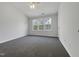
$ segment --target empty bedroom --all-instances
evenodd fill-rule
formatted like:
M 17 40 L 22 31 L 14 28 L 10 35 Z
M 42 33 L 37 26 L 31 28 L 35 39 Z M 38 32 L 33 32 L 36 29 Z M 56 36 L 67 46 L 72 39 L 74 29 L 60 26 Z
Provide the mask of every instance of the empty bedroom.
M 79 42 L 77 41 L 75 41 L 74 38 L 73 34 L 74 32 L 76 36 L 79 35 L 79 34 L 75 33 L 75 30 L 77 28 L 78 33 L 79 31 L 77 27 L 78 23 L 76 23 L 76 26 L 75 23 L 76 22 L 79 22 L 77 19 L 79 18 L 77 15 L 79 14 L 77 13 L 79 9 L 79 3 L 74 2 L 72 3 L 64 2 L 66 3 L 62 2 L 63 3 L 59 2 L 0 2 L 0 57 L 66 57 L 75 56 L 79 56 L 79 53 L 77 51 L 78 49 L 76 48 L 79 48 L 74 46 Z M 72 30 L 73 28 L 74 30 Z M 76 49 L 76 53 L 75 51 Z M 73 15 L 74 14 L 76 15 Z M 75 19 L 77 20 L 74 20 Z M 72 25 L 74 26 L 71 26 Z M 75 26 L 75 29 L 74 28 Z

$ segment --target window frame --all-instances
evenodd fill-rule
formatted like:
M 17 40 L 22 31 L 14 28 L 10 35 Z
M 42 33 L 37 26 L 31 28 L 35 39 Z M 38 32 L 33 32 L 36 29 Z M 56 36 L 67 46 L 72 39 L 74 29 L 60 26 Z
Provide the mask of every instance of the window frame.
M 52 31 L 52 17 L 46 17 L 44 18 L 36 19 L 32 19 L 32 31 Z M 37 30 L 34 30 L 33 25 L 34 27 L 33 22 L 33 20 L 37 20 L 39 23 L 41 19 L 43 20 L 43 30 L 39 30 L 39 24 L 36 25 L 38 26 Z M 47 30 L 48 29 L 45 29 L 44 19 L 47 18 L 49 18 L 47 19 L 51 18 L 51 25 L 50 23 L 51 28 Z
M 38 27 L 37 30 L 34 30 L 34 26 L 33 28 L 34 24 L 33 26 L 33 20 L 37 20 L 38 19 L 34 19 L 31 21 L 32 25 L 32 31 L 38 31 Z M 38 26 L 38 25 L 37 24 L 37 26 Z
M 47 30 L 45 28 L 45 23 L 44 26 L 44 31 L 52 31 L 52 17 L 47 17 L 45 18 L 49 18 L 47 19 L 51 18 L 51 25 L 50 23 L 51 27 L 51 28 Z

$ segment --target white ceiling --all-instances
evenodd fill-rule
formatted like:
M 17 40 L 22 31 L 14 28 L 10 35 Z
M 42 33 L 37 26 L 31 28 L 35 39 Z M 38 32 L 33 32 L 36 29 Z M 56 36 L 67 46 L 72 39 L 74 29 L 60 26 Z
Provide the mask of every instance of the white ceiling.
M 43 15 L 41 14 L 44 13 L 44 15 L 52 14 L 57 12 L 58 10 L 59 4 L 61 3 L 57 2 L 41 2 L 37 5 L 38 7 L 34 9 L 30 9 L 29 5 L 30 5 L 31 2 L 18 2 L 14 3 L 10 3 L 20 11 L 29 17 L 35 17 Z

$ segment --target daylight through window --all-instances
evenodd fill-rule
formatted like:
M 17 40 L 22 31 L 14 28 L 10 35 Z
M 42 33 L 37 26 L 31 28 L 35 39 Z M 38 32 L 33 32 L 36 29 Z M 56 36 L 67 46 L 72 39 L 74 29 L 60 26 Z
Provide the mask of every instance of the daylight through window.
M 50 17 L 48 18 L 34 19 L 32 21 L 32 30 L 37 31 L 50 31 L 51 29 L 52 19 Z

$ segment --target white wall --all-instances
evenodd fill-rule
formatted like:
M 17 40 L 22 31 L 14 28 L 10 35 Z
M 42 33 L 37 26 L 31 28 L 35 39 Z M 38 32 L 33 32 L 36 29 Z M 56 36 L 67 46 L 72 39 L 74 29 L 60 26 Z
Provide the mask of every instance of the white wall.
M 27 35 L 27 18 L 17 10 L 14 8 L 8 3 L 0 3 L 0 43 L 1 43 L 14 39 Z
M 76 56 L 74 57 L 78 56 L 79 58 L 79 45 L 78 47 L 79 43 L 79 31 L 78 33 L 79 27 L 79 3 L 73 2 L 75 3 L 61 3 L 59 10 L 59 12 L 58 16 L 59 14 L 58 18 L 59 32 L 59 36 L 60 40 L 68 52 L 69 52 L 70 56 L 74 56 L 72 57 Z
M 35 18 L 31 19 L 29 19 L 29 35 L 38 35 L 49 36 L 58 37 L 58 13 L 54 13 L 56 14 L 49 15 L 42 17 L 37 17 L 34 19 L 38 19 L 37 20 L 41 18 L 47 17 L 51 17 L 52 19 L 52 27 L 51 31 L 33 31 L 32 28 L 32 20 Z

